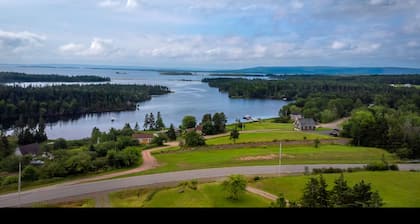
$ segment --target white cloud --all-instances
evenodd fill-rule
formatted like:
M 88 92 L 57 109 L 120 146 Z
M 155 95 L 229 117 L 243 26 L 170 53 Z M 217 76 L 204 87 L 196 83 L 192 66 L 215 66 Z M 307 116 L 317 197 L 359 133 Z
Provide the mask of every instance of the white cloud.
M 46 37 L 42 35 L 37 34 L 26 31 L 20 32 L 11 32 L 0 30 L 0 49 L 3 51 L 7 52 L 18 53 L 31 48 L 36 47 L 42 46 L 44 41 L 46 40 Z
M 420 43 L 416 41 L 412 40 L 413 41 L 409 41 L 407 44 L 408 47 L 419 47 L 420 45 Z
M 298 0 L 293 0 L 295 1 L 292 1 L 291 5 L 293 9 L 300 9 L 304 7 L 304 3 Z
M 100 2 L 99 1 L 98 6 L 106 8 L 123 9 L 133 9 L 138 7 L 138 0 L 104 0 Z
M 70 54 L 84 56 L 108 56 L 112 54 L 113 53 L 118 52 L 118 49 L 113 46 L 113 41 L 108 39 L 94 38 L 88 47 L 82 44 L 78 44 L 72 43 L 66 44 L 59 47 L 59 51 L 62 53 L 66 54 Z
M 340 50 L 348 47 L 348 44 L 344 42 L 340 41 L 335 41 L 331 44 L 331 48 L 335 50 Z

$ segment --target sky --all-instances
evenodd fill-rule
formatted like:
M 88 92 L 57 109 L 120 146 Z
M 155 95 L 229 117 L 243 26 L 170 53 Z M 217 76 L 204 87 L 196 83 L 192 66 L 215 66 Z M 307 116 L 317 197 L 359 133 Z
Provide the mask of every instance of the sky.
M 32 0 L 0 0 L 0 64 L 83 64 L 116 65 L 185 68 L 239 68 L 259 66 L 387 66 L 420 68 L 420 0 L 232 0 Z

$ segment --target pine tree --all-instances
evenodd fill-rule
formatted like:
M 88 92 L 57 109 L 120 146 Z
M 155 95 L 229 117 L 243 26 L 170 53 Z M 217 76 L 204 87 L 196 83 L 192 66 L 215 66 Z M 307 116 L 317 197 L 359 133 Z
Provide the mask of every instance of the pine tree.
M 176 134 L 173 124 L 171 124 L 168 131 L 167 130 L 167 135 L 170 140 L 176 140 Z
M 138 122 L 136 122 L 135 125 L 134 129 L 135 131 L 139 131 L 140 128 Z
M 165 128 L 165 125 L 161 116 L 161 114 L 159 111 L 157 114 L 157 118 L 156 122 L 155 127 L 157 130 L 161 130 Z
M 145 114 L 144 123 L 143 127 L 144 129 L 145 130 L 149 128 L 150 120 L 150 119 L 148 114 Z
M 351 204 L 352 198 L 352 192 L 351 188 L 347 185 L 347 181 L 344 179 L 344 175 L 342 173 L 339 178 L 335 180 L 335 185 L 332 190 L 331 195 L 331 200 L 333 203 L 335 208 L 336 207 L 347 207 Z
M 150 113 L 149 118 L 149 130 L 155 130 L 156 125 L 155 123 L 155 119 L 153 113 Z

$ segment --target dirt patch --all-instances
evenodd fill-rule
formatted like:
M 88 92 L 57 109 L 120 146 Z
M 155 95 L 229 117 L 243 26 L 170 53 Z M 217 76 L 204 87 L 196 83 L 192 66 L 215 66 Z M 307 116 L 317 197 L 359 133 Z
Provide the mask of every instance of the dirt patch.
M 244 161 L 250 161 L 267 160 L 271 160 L 279 158 L 280 157 L 276 154 L 267 154 L 269 155 L 253 156 L 249 156 L 241 157 L 237 160 Z M 286 154 L 282 154 L 282 158 L 295 158 L 295 156 L 290 155 Z

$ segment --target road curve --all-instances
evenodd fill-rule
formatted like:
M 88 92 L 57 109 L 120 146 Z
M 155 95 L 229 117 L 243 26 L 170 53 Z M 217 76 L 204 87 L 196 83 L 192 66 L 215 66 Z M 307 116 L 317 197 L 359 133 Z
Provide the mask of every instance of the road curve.
M 279 166 L 250 166 L 238 167 L 218 168 L 194 170 L 172 172 L 157 174 L 145 175 L 116 179 L 104 180 L 95 182 L 83 183 L 71 185 L 57 185 L 21 192 L 19 201 L 18 193 L 14 193 L 0 196 L 0 207 L 15 207 L 21 205 L 29 205 L 33 203 L 77 196 L 90 194 L 98 192 L 112 191 L 127 188 L 149 186 L 147 185 L 170 183 L 193 179 L 197 179 L 218 178 L 228 176 L 232 174 L 254 175 L 273 174 L 278 174 L 297 173 L 304 172 L 306 166 L 311 170 L 314 168 L 331 167 L 339 168 L 360 167 L 365 164 L 321 164 L 319 165 L 282 165 L 279 170 Z M 420 170 L 420 164 L 399 164 L 400 170 L 406 170 L 415 169 Z

